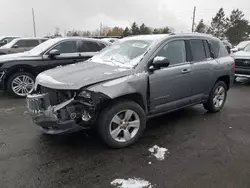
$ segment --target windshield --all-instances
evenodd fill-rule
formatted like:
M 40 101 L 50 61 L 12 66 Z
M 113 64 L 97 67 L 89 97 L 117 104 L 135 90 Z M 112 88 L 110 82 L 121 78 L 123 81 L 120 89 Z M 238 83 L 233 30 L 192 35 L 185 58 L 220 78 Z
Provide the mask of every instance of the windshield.
M 152 44 L 153 40 L 139 40 L 133 39 L 129 40 L 125 39 L 127 40 L 119 40 L 109 47 L 106 48 L 97 55 L 92 58 L 91 57 L 91 61 L 95 61 L 97 62 L 111 64 L 119 66 L 127 67 L 131 67 L 131 68 L 138 64 L 143 55 L 147 50 L 151 44 Z
M 244 51 L 249 52 L 250 52 L 250 43 L 249 45 L 245 47 Z
M 250 41 L 244 41 L 240 43 L 237 45 L 238 50 L 239 49 L 244 49 L 249 43 L 250 45 Z
M 48 49 L 60 41 L 62 40 L 58 38 L 54 38 L 56 39 L 50 39 L 42 43 L 29 51 L 29 54 L 32 55 L 37 56 L 41 54 Z

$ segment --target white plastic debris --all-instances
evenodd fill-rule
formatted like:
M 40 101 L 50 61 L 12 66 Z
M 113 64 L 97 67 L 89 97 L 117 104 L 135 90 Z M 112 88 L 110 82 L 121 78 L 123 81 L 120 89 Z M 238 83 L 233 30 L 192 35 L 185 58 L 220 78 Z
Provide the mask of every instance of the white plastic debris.
M 149 165 L 153 164 L 151 163 L 153 162 L 148 162 Z
M 160 147 L 156 145 L 149 149 L 149 150 L 151 153 L 153 155 L 159 160 L 164 160 L 165 158 L 165 153 L 168 152 L 168 149 L 161 147 Z
M 229 129 L 232 129 L 232 127 L 229 127 Z
M 118 188 L 153 188 L 153 185 L 148 181 L 136 178 L 132 179 L 132 178 L 127 179 L 129 180 L 121 179 L 117 179 L 111 182 L 111 185 L 116 186 Z

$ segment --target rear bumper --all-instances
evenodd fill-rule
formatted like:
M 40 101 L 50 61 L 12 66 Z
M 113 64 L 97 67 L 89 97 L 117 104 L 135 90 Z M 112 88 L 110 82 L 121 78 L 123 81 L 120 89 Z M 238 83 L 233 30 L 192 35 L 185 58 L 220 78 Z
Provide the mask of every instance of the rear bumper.
M 42 110 L 40 106 L 40 100 L 38 100 L 42 98 L 44 100 L 45 95 L 41 94 L 42 95 L 28 95 L 27 98 L 27 103 L 30 114 L 34 123 L 40 127 L 44 133 L 49 134 L 55 135 L 58 134 L 66 134 L 78 131 L 84 129 L 84 127 L 80 126 L 76 123 L 74 119 L 67 120 L 63 120 L 63 121 L 58 118 L 59 111 L 68 105 L 74 100 L 72 99 L 58 105 L 54 106 L 49 106 L 46 110 Z

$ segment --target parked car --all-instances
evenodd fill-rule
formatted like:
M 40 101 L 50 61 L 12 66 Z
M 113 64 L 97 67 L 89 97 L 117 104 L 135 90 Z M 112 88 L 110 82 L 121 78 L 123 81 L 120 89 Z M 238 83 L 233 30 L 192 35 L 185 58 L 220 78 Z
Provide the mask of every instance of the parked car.
M 8 91 L 16 96 L 21 97 L 25 97 L 33 89 L 35 78 L 39 73 L 48 69 L 63 65 L 72 64 L 77 62 L 84 61 L 91 57 L 99 51 L 111 43 L 109 43 L 96 39 L 78 38 L 73 38 L 59 38 L 51 39 L 43 43 L 38 46 L 27 52 L 0 56 L 0 88 Z
M 14 36 L 3 36 L 5 37 L 0 37 L 0 47 L 12 41 L 13 39 L 18 38 L 20 37 Z
M 243 51 L 239 51 L 235 53 L 234 54 L 235 61 L 236 67 L 235 78 L 240 77 L 246 78 L 250 78 L 250 44 L 247 44 L 249 45 L 245 47 Z
M 101 40 L 107 41 L 108 42 L 113 43 L 119 40 L 120 39 L 114 38 L 102 38 Z
M 105 143 L 114 148 L 119 148 L 131 145 L 138 140 L 146 126 L 147 119 L 189 106 L 202 103 L 209 112 L 217 112 L 221 110 L 227 98 L 227 92 L 233 82 L 234 76 L 234 60 L 227 52 L 223 44 L 219 39 L 199 34 L 178 34 L 174 35 L 152 35 L 127 37 L 118 41 L 84 63 L 79 63 L 74 66 L 66 66 L 56 69 L 52 69 L 39 74 L 36 80 L 34 91 L 27 96 L 28 108 L 35 123 L 41 127 L 46 134 L 62 134 L 93 127 L 95 125 Z
M 49 39 L 45 38 L 17 38 L 15 39 L 14 39 L 10 42 L 5 45 L 0 47 L 0 55 L 4 55 L 14 53 L 23 52 L 28 51 Z
M 244 48 L 250 44 L 250 41 L 244 41 L 242 42 L 241 42 L 235 47 L 231 49 L 232 53 L 236 53 L 235 52 L 244 50 Z

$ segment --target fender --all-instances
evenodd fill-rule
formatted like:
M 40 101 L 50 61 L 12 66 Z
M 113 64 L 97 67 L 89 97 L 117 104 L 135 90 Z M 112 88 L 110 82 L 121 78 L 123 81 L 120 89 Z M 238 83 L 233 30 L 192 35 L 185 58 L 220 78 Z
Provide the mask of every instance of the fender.
M 107 96 L 112 99 L 114 99 L 125 96 L 125 95 L 134 94 L 139 94 L 142 98 L 144 107 L 145 107 L 146 112 L 148 112 L 147 96 L 148 86 L 148 73 L 144 72 L 143 73 L 139 73 L 116 79 L 101 84 L 88 87 L 87 90 L 92 91 L 97 93 L 101 93 Z

